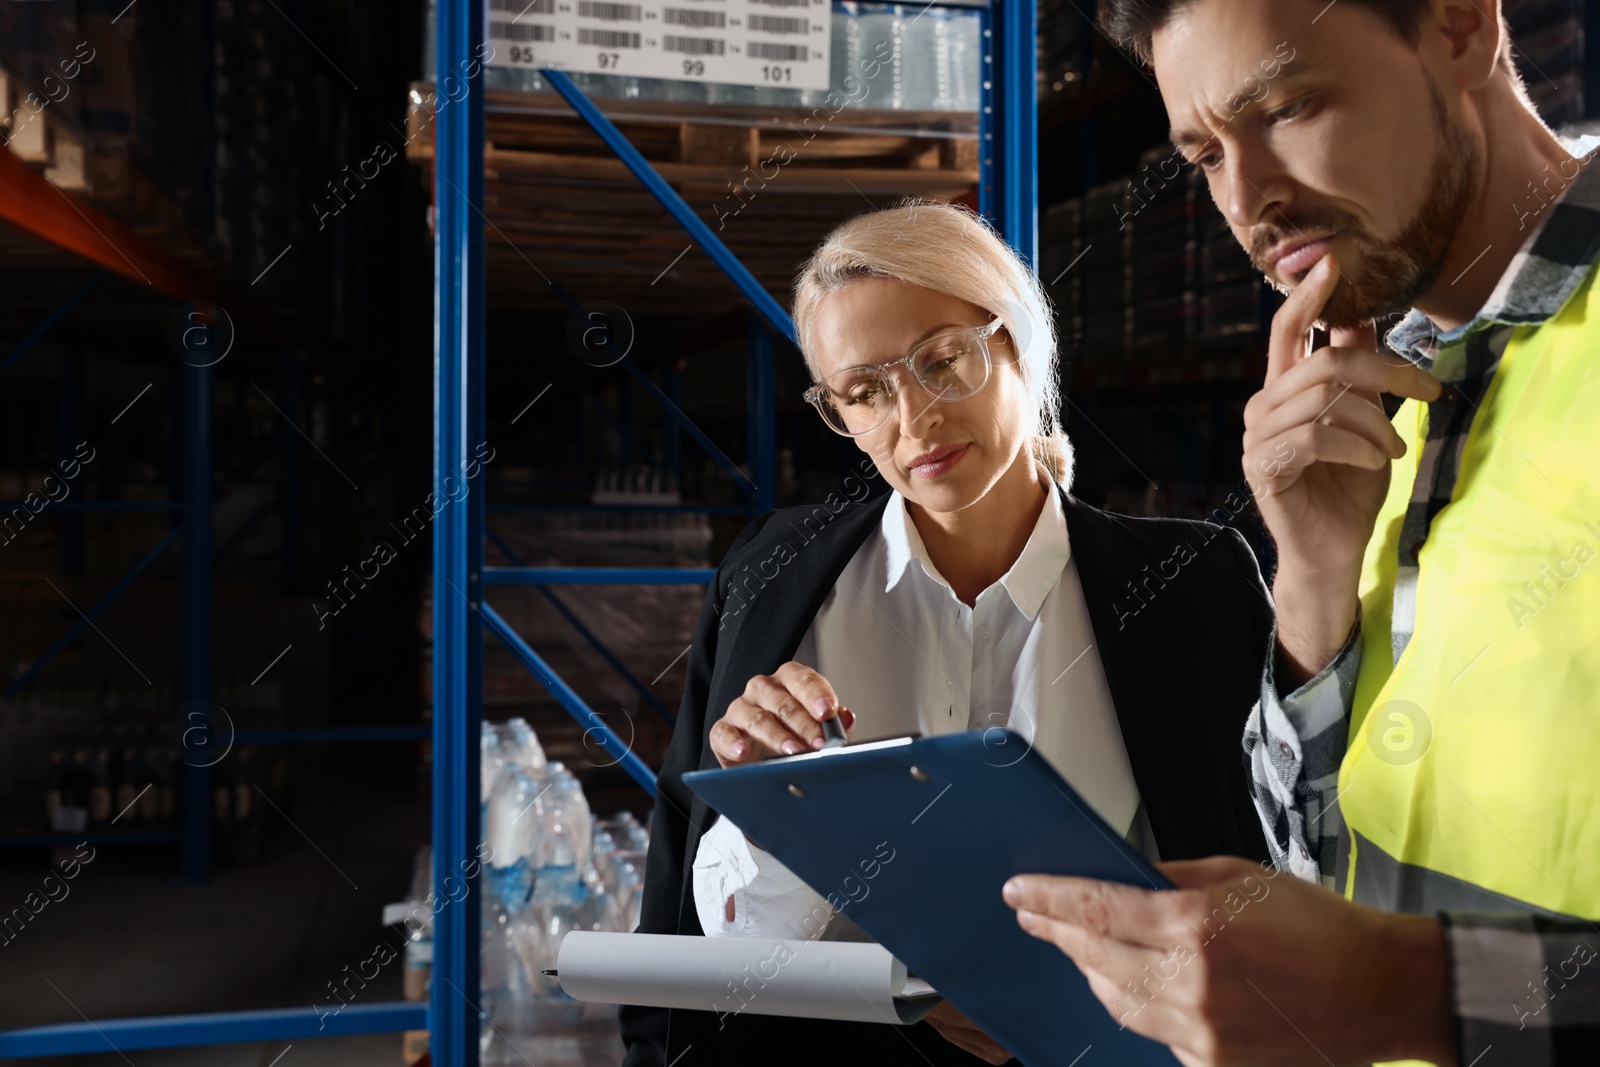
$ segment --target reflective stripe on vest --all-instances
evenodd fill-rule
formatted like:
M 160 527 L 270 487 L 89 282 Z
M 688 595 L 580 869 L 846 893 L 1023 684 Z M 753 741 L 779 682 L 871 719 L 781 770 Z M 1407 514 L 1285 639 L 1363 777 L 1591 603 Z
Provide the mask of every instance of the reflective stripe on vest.
M 1415 633 L 1396 664 L 1391 657 L 1389 622 L 1402 521 L 1425 436 L 1427 406 L 1407 400 L 1393 420 L 1409 451 L 1393 465 L 1390 488 L 1365 555 L 1361 582 L 1362 656 L 1347 751 L 1339 773 L 1340 806 L 1351 839 L 1344 893 L 1359 902 L 1393 911 L 1429 912 L 1467 902 L 1600 919 L 1600 293 L 1594 270 L 1553 319 L 1515 331 L 1465 442 L 1455 496 L 1436 516 L 1419 559 Z

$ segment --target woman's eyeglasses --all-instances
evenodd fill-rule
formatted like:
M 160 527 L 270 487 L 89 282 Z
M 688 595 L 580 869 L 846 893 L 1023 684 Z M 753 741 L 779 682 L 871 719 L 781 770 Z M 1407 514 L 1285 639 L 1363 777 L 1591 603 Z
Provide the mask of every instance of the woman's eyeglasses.
M 997 317 L 987 324 L 938 334 L 919 343 L 904 358 L 887 363 L 850 367 L 830 375 L 806 390 L 803 398 L 813 405 L 831 429 L 845 436 L 859 436 L 881 427 L 897 410 L 892 370 L 903 365 L 934 400 L 955 401 L 967 399 L 982 389 L 990 377 L 992 365 L 988 339 L 1005 324 Z

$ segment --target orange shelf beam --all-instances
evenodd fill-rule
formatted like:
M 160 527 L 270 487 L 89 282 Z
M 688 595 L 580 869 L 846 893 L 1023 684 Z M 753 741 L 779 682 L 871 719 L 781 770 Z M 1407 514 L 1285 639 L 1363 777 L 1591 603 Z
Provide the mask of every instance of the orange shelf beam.
M 174 258 L 106 214 L 52 185 L 9 151 L 0 148 L 0 219 L 115 273 L 178 298 L 215 300 L 215 283 L 186 264 Z

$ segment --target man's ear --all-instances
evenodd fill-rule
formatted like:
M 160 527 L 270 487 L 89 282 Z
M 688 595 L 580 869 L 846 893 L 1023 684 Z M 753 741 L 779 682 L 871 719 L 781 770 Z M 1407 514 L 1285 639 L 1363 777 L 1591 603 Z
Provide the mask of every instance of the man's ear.
M 1501 12 L 1501 0 L 1435 0 L 1432 13 L 1420 28 L 1425 32 L 1431 30 L 1442 36 L 1458 87 L 1464 91 L 1482 90 L 1498 73 L 1501 57 L 1508 45 Z

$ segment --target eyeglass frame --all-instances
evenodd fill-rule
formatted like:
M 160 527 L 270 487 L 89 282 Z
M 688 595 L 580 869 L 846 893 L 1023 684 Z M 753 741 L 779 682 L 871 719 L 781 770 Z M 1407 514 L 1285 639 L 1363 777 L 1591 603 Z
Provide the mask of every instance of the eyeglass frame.
M 891 397 L 898 395 L 891 369 L 903 365 L 910 376 L 936 401 L 955 402 L 969 399 L 986 387 L 992 375 L 994 360 L 989 348 L 989 339 L 1006 326 L 1003 317 L 996 316 L 985 324 L 943 331 L 919 341 L 906 355 L 898 359 L 878 364 L 863 364 L 842 368 L 821 381 L 815 382 L 803 392 L 802 398 L 813 406 L 830 429 L 842 436 L 859 437 L 882 428 L 889 420 L 887 413 L 881 422 L 870 428 L 854 434 L 836 427 L 822 407 L 827 393 L 826 380 L 851 371 L 869 369 L 879 372 L 890 390 Z M 951 399 L 934 392 L 917 373 L 913 361 L 919 352 L 934 342 L 968 332 L 975 335 L 987 365 L 983 386 L 966 396 Z

